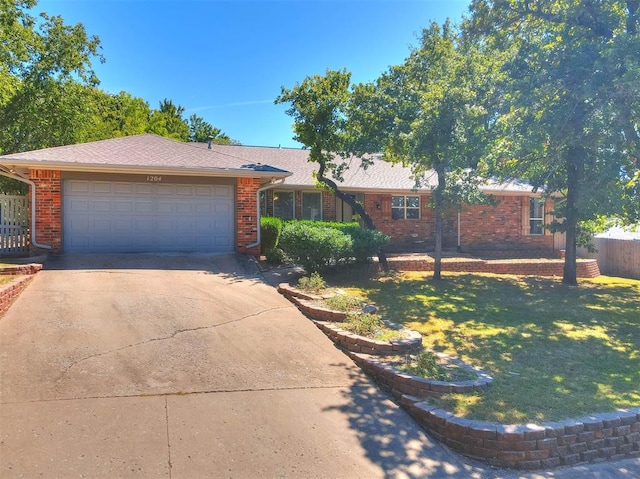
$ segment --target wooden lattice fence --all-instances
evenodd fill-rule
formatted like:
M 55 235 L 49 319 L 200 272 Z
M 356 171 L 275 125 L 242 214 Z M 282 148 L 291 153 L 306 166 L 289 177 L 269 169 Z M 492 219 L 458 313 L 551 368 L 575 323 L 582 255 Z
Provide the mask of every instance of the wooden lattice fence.
M 26 254 L 29 249 L 29 244 L 28 213 L 29 209 L 28 202 L 28 197 L 24 196 L 4 195 L 0 193 L 0 256 Z

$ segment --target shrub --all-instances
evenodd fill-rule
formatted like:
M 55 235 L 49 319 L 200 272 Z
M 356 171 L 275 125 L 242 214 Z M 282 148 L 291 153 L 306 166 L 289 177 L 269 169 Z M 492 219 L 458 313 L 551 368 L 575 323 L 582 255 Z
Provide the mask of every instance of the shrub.
M 276 217 L 265 217 L 260 218 L 261 238 L 261 247 L 265 256 L 269 252 L 275 249 L 278 244 L 279 239 L 283 227 L 283 223 L 281 219 Z
M 328 266 L 342 263 L 351 256 L 353 242 L 351 237 L 334 228 L 327 227 L 306 222 L 292 221 L 284 224 L 278 245 L 289 259 L 305 268 L 308 273 L 320 271 Z
M 325 280 L 321 277 L 319 273 L 315 272 L 308 277 L 303 277 L 299 279 L 297 287 L 303 291 L 320 292 L 326 288 L 326 284 Z
M 327 255 L 324 260 L 311 261 L 315 268 L 323 268 L 330 265 L 349 262 L 366 263 L 389 241 L 389 237 L 378 231 L 364 229 L 357 223 L 325 222 L 306 220 L 295 220 L 284 223 L 283 231 L 293 228 L 298 229 L 293 232 L 287 230 L 287 237 L 291 234 L 302 236 L 309 242 L 310 230 L 322 230 L 322 234 L 314 232 L 314 241 L 320 240 L 320 236 L 324 235 L 328 241 L 340 241 L 336 239 L 341 235 L 349 238 L 349 249 L 346 248 L 347 244 L 342 240 L 338 243 L 317 249 L 317 255 Z M 279 243 L 284 252 L 295 262 L 299 262 L 296 258 L 308 256 L 296 250 L 295 244 L 290 244 L 288 237 L 285 241 L 286 247 Z
M 384 325 L 381 317 L 377 314 L 363 313 L 349 313 L 342 327 L 347 330 L 355 334 L 371 338 L 374 338 L 382 332 Z
M 323 302 L 326 306 L 333 310 L 341 311 L 346 312 L 358 311 L 362 311 L 364 303 L 362 299 L 354 296 L 350 296 L 345 294 L 340 294 L 324 299 Z

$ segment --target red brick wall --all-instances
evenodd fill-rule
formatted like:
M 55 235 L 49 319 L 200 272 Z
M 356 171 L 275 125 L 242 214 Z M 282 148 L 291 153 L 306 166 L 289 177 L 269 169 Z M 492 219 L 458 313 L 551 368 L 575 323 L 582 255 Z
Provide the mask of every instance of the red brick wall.
M 336 221 L 336 203 L 337 199 L 333 193 L 326 191 L 322 190 L 322 217 L 324 221 Z
M 257 229 L 258 227 L 256 194 L 261 185 L 259 178 L 237 178 L 236 193 L 236 251 L 243 253 L 259 254 L 261 249 L 257 246 L 249 250 L 246 245 L 257 242 Z
M 52 252 L 57 253 L 62 252 L 62 197 L 61 178 L 60 171 L 50 170 L 30 170 L 30 180 L 34 182 L 36 191 L 36 241 L 41 244 L 52 246 Z
M 0 287 L 0 318 L 7 311 L 20 294 L 32 280 L 34 276 L 31 274 L 27 276 L 19 276 L 7 284 Z
M 523 211 L 528 211 L 529 200 L 528 196 L 497 196 L 498 205 L 469 205 L 463 208 L 460 219 L 461 239 L 461 246 L 463 250 L 472 252 L 495 251 L 526 251 L 553 254 L 553 238 L 552 234 L 536 235 L 527 235 L 523 226 Z

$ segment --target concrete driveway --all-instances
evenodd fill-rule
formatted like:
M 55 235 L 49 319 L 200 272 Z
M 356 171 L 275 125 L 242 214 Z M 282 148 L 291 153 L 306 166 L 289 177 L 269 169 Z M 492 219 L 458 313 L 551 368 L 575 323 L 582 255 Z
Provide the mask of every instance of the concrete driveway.
M 69 255 L 52 258 L 0 322 L 0 477 L 149 477 L 193 478 L 210 477 L 382 477 L 484 477 L 483 471 L 469 466 L 434 442 L 400 409 L 382 393 L 328 339 L 237 256 Z

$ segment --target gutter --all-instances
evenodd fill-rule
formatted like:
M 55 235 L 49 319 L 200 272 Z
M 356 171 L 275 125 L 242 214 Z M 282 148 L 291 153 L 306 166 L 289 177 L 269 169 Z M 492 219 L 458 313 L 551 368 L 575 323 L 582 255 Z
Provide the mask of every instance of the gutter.
M 261 238 L 260 219 L 261 215 L 260 206 L 260 193 L 267 190 L 280 185 L 284 184 L 285 178 L 281 178 L 280 180 L 275 181 L 272 179 L 270 183 L 258 189 L 256 192 L 257 216 L 257 241 L 254 243 L 245 246 L 246 249 L 250 249 L 255 247 L 261 244 Z
M 36 188 L 35 183 L 30 180 L 26 179 L 7 171 L 3 168 L 0 172 L 0 174 L 27 184 L 30 186 L 31 196 L 31 228 L 30 232 L 31 242 L 35 247 L 43 249 L 51 250 L 52 246 L 38 243 L 36 237 Z

